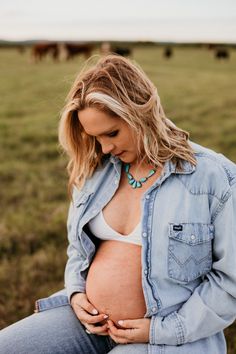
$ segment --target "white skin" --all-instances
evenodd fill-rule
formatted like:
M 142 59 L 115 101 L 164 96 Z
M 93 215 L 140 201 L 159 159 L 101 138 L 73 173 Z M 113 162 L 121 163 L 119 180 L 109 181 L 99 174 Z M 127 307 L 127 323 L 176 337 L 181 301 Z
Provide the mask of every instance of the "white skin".
M 135 168 L 141 175 L 137 177 L 142 177 L 144 171 L 149 171 L 151 165 L 138 161 L 137 150 L 137 141 L 132 129 L 125 121 L 118 117 L 114 117 L 107 114 L 94 108 L 86 108 L 78 112 L 78 118 L 86 134 L 96 137 L 97 141 L 101 144 L 102 150 L 104 154 L 109 154 L 116 155 L 124 151 L 124 153 L 118 158 L 125 163 L 130 163 L 132 168 Z M 104 320 L 107 322 L 101 326 L 96 326 L 95 323 L 102 322 L 104 314 L 92 315 L 92 311 L 94 308 L 87 298 L 86 294 L 77 293 L 71 297 L 71 305 L 77 316 L 86 328 L 92 333 L 99 335 L 109 335 L 117 343 L 149 343 L 150 318 L 144 318 L 132 320 L 126 319 L 120 319 L 123 323 L 119 323 L 120 327 L 117 327 L 110 319 Z
M 124 120 L 118 117 L 111 116 L 95 108 L 87 108 L 78 112 L 78 118 L 85 131 L 88 135 L 95 136 L 102 148 L 103 154 L 109 154 L 116 155 L 124 151 L 124 153 L 118 158 L 123 162 L 131 164 L 130 171 L 134 171 L 133 175 L 136 179 L 140 178 L 153 167 L 149 164 L 138 160 L 137 151 L 137 139 L 133 130 Z

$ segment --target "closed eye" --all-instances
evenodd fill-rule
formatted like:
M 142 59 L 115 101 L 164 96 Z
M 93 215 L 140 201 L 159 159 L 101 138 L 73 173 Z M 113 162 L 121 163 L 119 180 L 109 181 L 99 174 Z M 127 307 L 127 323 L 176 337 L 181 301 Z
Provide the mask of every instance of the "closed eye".
M 107 136 L 112 137 L 113 137 L 117 136 L 118 132 L 118 130 L 115 131 L 108 134 L 107 135 Z

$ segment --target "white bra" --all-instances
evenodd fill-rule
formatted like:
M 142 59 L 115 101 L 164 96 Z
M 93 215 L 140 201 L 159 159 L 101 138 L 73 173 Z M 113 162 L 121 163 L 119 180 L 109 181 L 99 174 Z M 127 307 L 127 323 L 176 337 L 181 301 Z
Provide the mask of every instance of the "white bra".
M 114 240 L 131 243 L 139 245 L 141 245 L 141 223 L 138 224 L 132 232 L 128 235 L 123 235 L 119 233 L 110 227 L 107 223 L 103 215 L 102 209 L 99 214 L 97 214 L 93 219 L 92 218 L 88 224 L 88 225 L 93 235 L 102 240 Z

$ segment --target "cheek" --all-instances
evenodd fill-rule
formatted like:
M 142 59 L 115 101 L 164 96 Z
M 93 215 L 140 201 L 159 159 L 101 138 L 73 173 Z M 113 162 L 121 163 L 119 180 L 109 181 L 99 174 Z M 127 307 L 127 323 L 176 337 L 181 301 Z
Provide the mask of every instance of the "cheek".
M 135 135 L 129 130 L 131 129 L 125 129 L 125 131 L 123 131 L 121 137 L 120 135 L 120 139 L 117 139 L 117 147 L 118 145 L 121 149 L 123 148 L 125 150 L 131 150 L 135 147 L 137 143 L 137 139 Z
M 132 143 L 131 139 L 128 135 L 123 139 L 122 143 L 124 150 L 130 149 L 132 147 Z
M 127 142 L 130 147 L 137 147 L 137 137 L 132 134 L 130 134 L 128 138 L 127 136 Z

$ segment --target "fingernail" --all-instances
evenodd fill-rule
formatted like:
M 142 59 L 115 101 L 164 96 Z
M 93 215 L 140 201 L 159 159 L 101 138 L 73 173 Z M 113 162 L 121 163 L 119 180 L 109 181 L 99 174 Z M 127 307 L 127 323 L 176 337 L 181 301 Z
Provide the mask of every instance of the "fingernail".
M 108 315 L 104 315 L 103 317 L 104 319 L 108 318 Z
M 123 322 L 123 320 L 119 320 L 118 323 L 119 325 L 123 325 L 124 320 Z
M 98 311 L 95 309 L 93 309 L 92 312 L 94 315 L 98 314 Z

